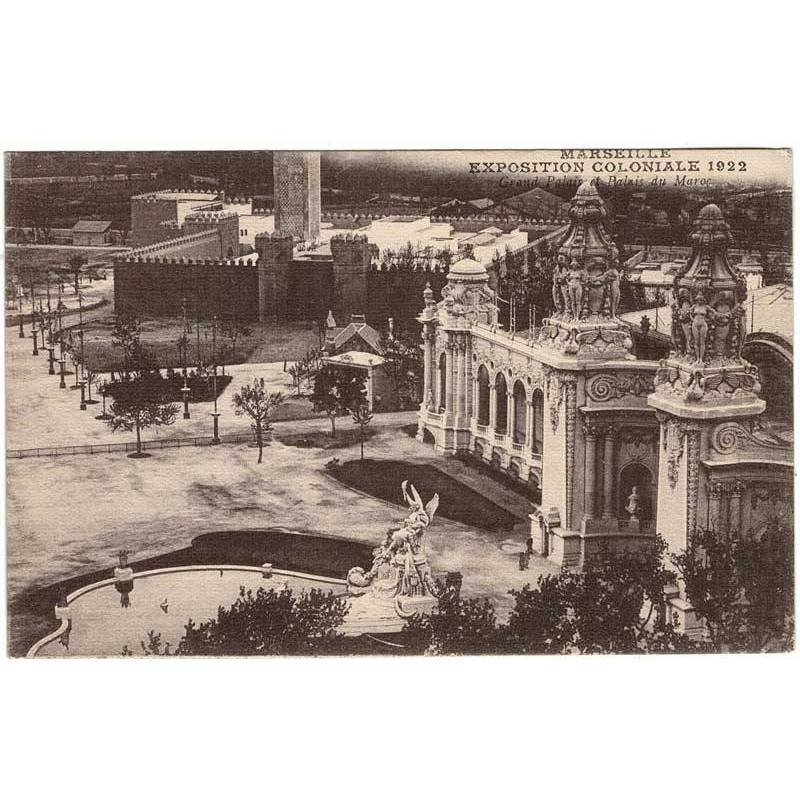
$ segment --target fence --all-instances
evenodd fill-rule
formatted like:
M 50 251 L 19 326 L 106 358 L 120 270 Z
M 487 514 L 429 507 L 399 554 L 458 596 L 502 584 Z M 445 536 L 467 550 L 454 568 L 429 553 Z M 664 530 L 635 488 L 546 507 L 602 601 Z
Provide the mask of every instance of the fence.
M 6 458 L 17 459 L 35 457 L 49 457 L 67 455 L 88 455 L 118 452 L 134 452 L 137 448 L 136 442 L 122 442 L 102 444 L 46 447 L 23 449 L 11 449 L 6 451 Z M 179 447 L 211 446 L 213 437 L 207 436 L 190 438 L 158 439 L 141 442 L 141 451 L 148 451 Z M 251 431 L 231 434 L 224 434 L 219 437 L 221 443 L 228 444 L 235 444 L 255 441 L 255 436 Z M 264 437 L 265 442 L 270 440 L 269 434 Z

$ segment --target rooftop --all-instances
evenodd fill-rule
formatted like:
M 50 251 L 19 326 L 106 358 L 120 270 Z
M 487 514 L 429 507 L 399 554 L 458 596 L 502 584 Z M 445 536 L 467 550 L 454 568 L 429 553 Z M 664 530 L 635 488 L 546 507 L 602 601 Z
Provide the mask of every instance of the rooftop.
M 72 228 L 72 233 L 102 233 L 107 231 L 113 223 L 109 221 L 79 220 Z
M 783 284 L 775 284 L 751 291 L 746 302 L 748 316 L 747 323 L 749 333 L 761 332 L 774 334 L 781 337 L 791 344 L 793 340 L 793 287 Z M 642 317 L 647 315 L 651 321 L 652 329 L 666 335 L 670 335 L 672 322 L 670 306 L 666 305 L 655 308 L 649 308 L 625 313 L 620 316 L 624 321 L 638 325 Z

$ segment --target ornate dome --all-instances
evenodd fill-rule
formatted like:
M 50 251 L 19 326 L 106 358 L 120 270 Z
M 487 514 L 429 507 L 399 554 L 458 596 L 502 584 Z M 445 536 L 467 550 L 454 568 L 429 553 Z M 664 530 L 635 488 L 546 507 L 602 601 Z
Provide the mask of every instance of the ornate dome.
M 475 281 L 484 280 L 488 281 L 488 274 L 482 263 L 470 258 L 463 258 L 453 263 L 450 268 L 448 274 L 448 279 L 450 282 L 457 281 Z

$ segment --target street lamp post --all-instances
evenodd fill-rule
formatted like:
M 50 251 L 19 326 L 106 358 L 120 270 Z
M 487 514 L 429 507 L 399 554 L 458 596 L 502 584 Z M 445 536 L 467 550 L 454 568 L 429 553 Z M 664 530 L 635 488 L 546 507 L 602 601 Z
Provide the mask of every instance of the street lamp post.
M 24 294 L 22 285 L 20 284 L 18 288 L 19 308 L 19 327 L 18 338 L 25 338 L 23 326 L 23 296 Z
M 183 419 L 187 420 L 190 419 L 189 407 L 188 405 L 190 389 L 186 384 L 186 378 L 184 378 L 184 385 L 180 390 L 183 396 L 183 402 L 184 408 L 183 415 Z
M 183 414 L 183 419 L 190 419 L 190 415 L 188 401 L 190 390 L 188 386 L 187 358 L 188 342 L 187 332 L 186 297 L 182 298 L 182 317 L 183 321 L 182 334 L 180 339 L 183 370 L 183 386 L 180 391 L 182 392 L 184 409 Z
M 87 407 L 86 403 L 86 399 L 85 392 L 86 381 L 82 379 L 79 383 L 81 392 L 81 396 L 80 409 L 81 411 L 85 411 Z
M 84 339 L 84 332 L 82 312 L 82 296 L 80 292 L 78 292 L 79 320 L 79 330 L 80 352 L 80 370 L 81 378 L 84 379 L 84 366 L 85 362 Z
M 111 415 L 108 414 L 106 410 L 106 401 L 107 393 L 108 386 L 107 381 L 103 381 L 100 390 L 103 399 L 102 414 L 97 416 L 96 419 L 105 420 L 110 419 Z
M 217 445 L 221 443 L 219 436 L 219 415 L 217 401 L 217 369 L 216 346 L 216 333 L 217 319 L 214 315 L 212 325 L 212 342 L 213 364 L 213 394 L 214 410 L 212 414 L 213 420 L 213 437 L 211 441 L 211 445 Z
M 65 360 L 63 356 L 59 359 L 60 371 L 60 378 L 59 389 L 66 389 L 65 374 Z
M 41 336 L 41 348 L 44 349 L 45 347 L 45 339 L 44 316 L 43 302 L 40 298 L 39 305 L 39 315 L 40 323 L 39 328 Z
M 33 349 L 32 353 L 34 357 L 39 355 L 38 344 L 38 332 L 36 324 L 36 318 L 35 313 L 33 317 L 32 328 Z

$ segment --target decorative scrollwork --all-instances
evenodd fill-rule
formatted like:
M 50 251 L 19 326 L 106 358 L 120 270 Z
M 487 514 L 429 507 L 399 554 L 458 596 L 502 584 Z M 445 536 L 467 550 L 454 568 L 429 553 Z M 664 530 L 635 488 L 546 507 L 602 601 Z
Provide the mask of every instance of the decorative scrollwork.
M 717 426 L 712 433 L 711 442 L 712 448 L 722 455 L 729 455 L 741 448 L 742 442 L 749 436 L 741 424 L 734 422 L 727 422 Z
M 639 397 L 650 393 L 654 391 L 653 375 L 634 373 L 611 374 L 607 373 L 602 373 L 593 376 L 587 381 L 586 388 L 587 396 L 595 402 L 606 402 L 610 400 L 619 399 L 627 395 Z

